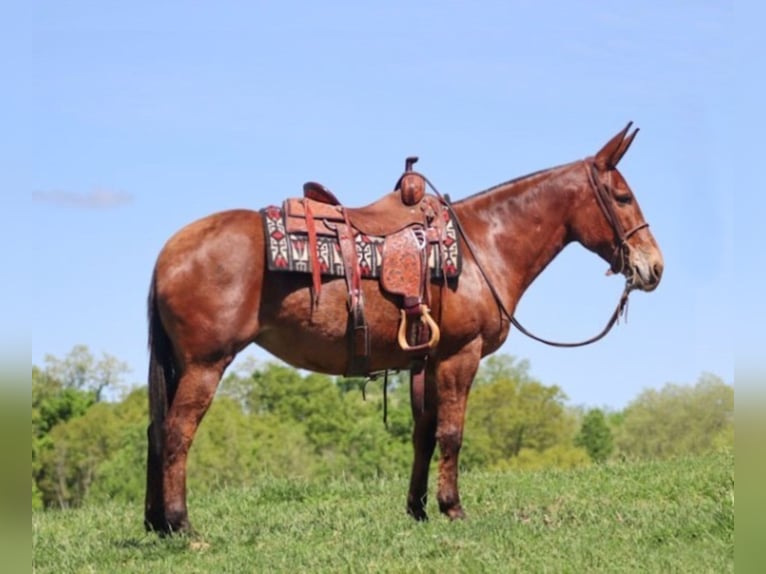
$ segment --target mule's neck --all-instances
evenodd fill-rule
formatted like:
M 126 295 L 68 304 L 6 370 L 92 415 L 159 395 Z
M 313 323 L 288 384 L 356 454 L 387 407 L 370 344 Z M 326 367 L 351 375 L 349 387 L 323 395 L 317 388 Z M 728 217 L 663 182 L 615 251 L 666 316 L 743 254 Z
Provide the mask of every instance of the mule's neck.
M 562 166 L 535 173 L 494 187 L 456 203 L 455 209 L 476 252 L 476 257 L 511 314 L 523 292 L 566 245 L 571 239 L 569 232 L 569 216 L 577 201 L 577 194 L 581 185 L 576 172 L 577 163 Z

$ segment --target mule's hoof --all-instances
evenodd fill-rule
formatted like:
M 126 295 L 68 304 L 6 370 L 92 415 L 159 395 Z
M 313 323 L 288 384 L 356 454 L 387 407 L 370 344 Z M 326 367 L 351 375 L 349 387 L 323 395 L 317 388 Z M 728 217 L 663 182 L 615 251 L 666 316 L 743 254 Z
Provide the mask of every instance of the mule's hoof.
M 428 516 L 424 508 L 416 508 L 408 507 L 407 510 L 408 515 L 414 519 L 419 522 L 423 522 L 428 521 Z
M 173 535 L 192 536 L 196 535 L 196 531 L 192 527 L 187 518 L 182 519 L 184 520 L 176 521 L 169 521 L 168 526 L 168 534 Z
M 160 513 L 146 513 L 144 519 L 144 527 L 147 532 L 153 532 L 162 533 L 168 531 L 168 526 L 164 516 Z
M 465 512 L 464 512 L 460 503 L 440 503 L 439 506 L 440 512 L 446 516 L 451 520 L 460 520 L 466 518 Z
M 185 513 L 167 517 L 155 515 L 146 515 L 144 521 L 145 529 L 150 532 L 154 532 L 163 537 L 171 535 L 191 535 L 195 533 L 191 526 Z

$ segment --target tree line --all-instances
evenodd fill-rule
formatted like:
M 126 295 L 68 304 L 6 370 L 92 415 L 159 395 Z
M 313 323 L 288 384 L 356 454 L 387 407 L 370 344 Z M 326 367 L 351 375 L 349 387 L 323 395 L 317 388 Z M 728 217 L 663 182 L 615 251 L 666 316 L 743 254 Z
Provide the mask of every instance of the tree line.
M 217 396 L 198 431 L 189 458 L 188 478 L 190 490 L 203 491 L 229 486 L 249 486 L 264 476 L 318 478 L 341 475 L 364 480 L 408 474 L 412 458 L 409 389 L 406 375 L 389 376 L 386 422 L 384 426 L 382 380 L 369 382 L 300 371 L 276 362 L 254 363 L 224 376 Z M 665 458 L 733 448 L 733 388 L 717 376 L 704 373 L 694 385 L 667 384 L 660 390 L 645 390 L 620 412 L 567 406 L 567 397 L 557 385 L 545 385 L 530 375 L 528 362 L 504 354 L 485 359 L 475 380 L 468 406 L 461 461 L 464 470 L 571 468 L 621 459 Z M 98 361 L 85 346 L 76 346 L 65 358 L 47 357 L 43 366 L 32 366 L 32 507 L 37 508 L 67 508 L 108 499 L 140 502 L 144 490 L 147 413 L 146 388 L 128 388 L 123 384 L 128 365 L 105 353 Z

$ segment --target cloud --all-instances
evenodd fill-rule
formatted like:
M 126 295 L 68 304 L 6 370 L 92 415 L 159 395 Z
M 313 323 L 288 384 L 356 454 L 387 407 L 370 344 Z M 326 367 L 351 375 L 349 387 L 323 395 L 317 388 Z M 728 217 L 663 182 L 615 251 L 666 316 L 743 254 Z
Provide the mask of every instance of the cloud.
M 51 204 L 56 206 L 89 209 L 107 209 L 117 207 L 131 203 L 133 200 L 133 195 L 129 193 L 121 191 L 102 188 L 98 188 L 90 192 L 84 193 L 59 190 L 45 191 L 36 191 L 31 194 L 34 202 Z

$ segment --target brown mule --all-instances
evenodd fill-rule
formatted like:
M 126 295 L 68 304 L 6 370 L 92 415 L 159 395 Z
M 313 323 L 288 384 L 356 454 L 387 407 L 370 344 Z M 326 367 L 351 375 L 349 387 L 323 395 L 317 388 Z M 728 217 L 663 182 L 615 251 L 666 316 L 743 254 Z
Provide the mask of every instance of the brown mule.
M 449 284 L 431 282 L 430 300 L 442 337 L 428 359 L 423 404 L 414 410 L 414 458 L 406 509 L 415 519 L 425 519 L 429 462 L 438 443 L 440 450 L 437 498 L 440 511 L 452 519 L 464 516 L 458 489 L 458 463 L 468 394 L 481 358 L 497 350 L 509 335 L 510 319 L 524 290 L 566 245 L 575 240 L 607 261 L 615 272 L 624 274 L 630 288 L 651 291 L 658 286 L 663 268 L 663 258 L 628 185 L 616 167 L 637 132 L 627 135 L 630 125 L 609 141 L 594 157 L 517 178 L 457 202 L 452 207 L 472 248 L 465 250 L 460 279 Z M 341 375 L 348 364 L 349 345 L 347 341 L 348 293 L 343 279 L 323 279 L 321 300 L 314 307 L 311 275 L 269 271 L 266 265 L 263 221 L 257 211 L 235 210 L 214 214 L 184 227 L 167 242 L 157 259 L 148 299 L 150 360 L 149 379 L 150 415 L 145 521 L 146 527 L 163 533 L 190 530 L 186 498 L 186 461 L 194 435 L 213 398 L 221 376 L 237 353 L 254 342 L 294 367 Z M 411 357 L 396 343 L 400 313 L 395 299 L 383 292 L 377 280 L 364 279 L 361 286 L 369 328 L 370 370 L 408 369 Z

